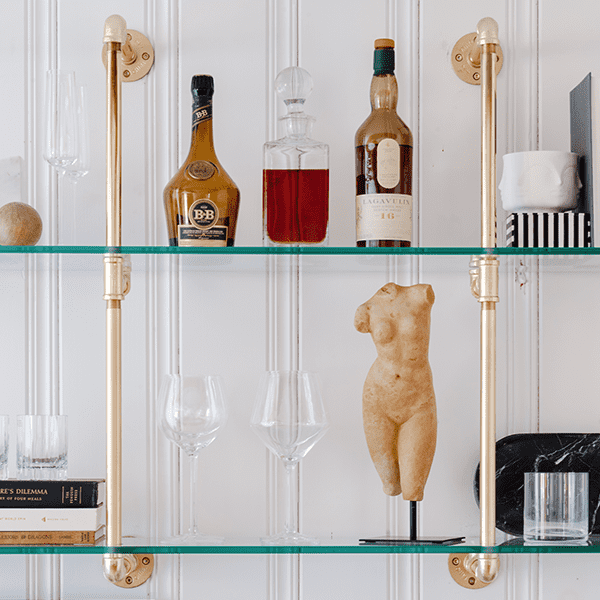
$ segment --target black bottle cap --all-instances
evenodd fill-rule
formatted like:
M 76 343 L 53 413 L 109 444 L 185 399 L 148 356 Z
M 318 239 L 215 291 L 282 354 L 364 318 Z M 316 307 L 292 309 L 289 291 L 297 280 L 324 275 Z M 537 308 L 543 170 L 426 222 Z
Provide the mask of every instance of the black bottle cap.
M 214 81 L 212 75 L 195 75 L 192 77 L 191 88 L 192 94 L 195 99 L 199 97 L 212 97 L 214 92 Z

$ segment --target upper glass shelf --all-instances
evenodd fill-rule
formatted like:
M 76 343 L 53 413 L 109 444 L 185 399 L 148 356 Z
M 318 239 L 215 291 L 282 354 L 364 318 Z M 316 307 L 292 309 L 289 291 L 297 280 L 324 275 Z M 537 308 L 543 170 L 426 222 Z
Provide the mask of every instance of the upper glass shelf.
M 100 544 L 93 546 L 22 546 L 0 545 L 0 554 L 102 554 L 110 552 L 136 554 L 250 554 L 257 555 L 280 554 L 440 554 L 463 553 L 538 554 L 569 554 L 578 553 L 593 554 L 600 553 L 600 536 L 592 536 L 587 545 L 524 545 L 522 538 L 514 538 L 493 547 L 484 547 L 477 545 L 477 540 L 468 540 L 464 543 L 455 545 L 362 545 L 353 540 L 323 540 L 321 544 L 316 546 L 265 546 L 257 544 L 257 540 L 245 539 L 227 539 L 224 545 L 212 546 L 180 546 L 162 545 L 137 538 L 132 538 L 124 540 L 127 545 L 116 547 L 107 547 Z
M 329 255 L 397 255 L 401 256 L 422 255 L 479 255 L 484 254 L 517 256 L 528 255 L 540 255 L 544 256 L 559 255 L 600 255 L 600 247 L 586 248 L 509 248 L 505 247 L 491 248 L 463 247 L 432 247 L 386 248 L 330 247 L 260 247 L 242 246 L 222 248 L 154 246 L 126 246 L 116 247 L 94 246 L 0 246 L 0 254 L 104 254 L 108 253 L 162 255 Z

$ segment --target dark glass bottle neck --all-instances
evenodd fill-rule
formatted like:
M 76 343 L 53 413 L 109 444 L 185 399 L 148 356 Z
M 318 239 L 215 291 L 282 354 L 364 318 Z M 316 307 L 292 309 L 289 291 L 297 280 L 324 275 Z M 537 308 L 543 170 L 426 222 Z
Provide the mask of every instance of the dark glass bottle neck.
M 212 105 L 212 96 L 200 96 L 194 100 L 192 107 L 192 139 L 190 153 L 190 157 L 195 156 L 199 158 L 204 157 L 208 154 L 214 155 L 212 123 L 213 110 Z
M 371 105 L 373 110 L 381 109 L 392 110 L 396 111 L 398 99 L 398 84 L 395 76 L 392 72 L 391 74 L 374 75 L 372 80 L 370 92 Z

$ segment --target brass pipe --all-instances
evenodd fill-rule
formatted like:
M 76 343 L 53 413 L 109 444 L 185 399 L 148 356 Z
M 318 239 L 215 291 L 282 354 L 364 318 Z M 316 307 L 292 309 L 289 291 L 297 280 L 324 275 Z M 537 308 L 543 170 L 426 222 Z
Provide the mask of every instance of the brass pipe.
M 129 61 L 135 55 L 130 42 L 134 37 L 127 29 L 125 20 L 116 14 L 106 19 L 104 37 L 105 51 L 103 56 L 107 70 L 106 89 L 107 113 L 106 232 L 106 244 L 110 252 L 104 256 L 104 298 L 107 302 L 106 313 L 106 406 L 107 430 L 106 523 L 106 543 L 109 548 L 114 548 L 122 545 L 122 409 L 121 303 L 131 286 L 131 265 L 129 257 L 119 254 L 121 243 L 121 172 L 122 168 L 121 123 L 121 70 L 124 53 Z M 118 587 L 130 588 L 140 586 L 152 575 L 154 556 L 114 553 L 104 554 L 103 561 L 104 576 Z M 152 63 L 148 58 L 152 49 L 146 37 L 134 31 L 136 42 L 149 47 L 145 65 L 132 80 L 136 80 L 148 73 Z
M 481 140 L 481 198 L 482 202 L 481 219 L 481 245 L 485 248 L 491 248 L 496 246 L 496 83 L 495 64 L 498 59 L 495 44 L 485 44 L 482 51 L 481 102 L 482 125 Z
M 496 457 L 495 453 L 496 433 L 496 304 L 498 300 L 498 259 L 494 256 L 482 256 L 479 262 L 479 282 L 481 310 L 480 323 L 480 373 L 481 379 L 480 404 L 480 544 L 484 547 L 495 546 L 496 508 Z M 493 19 L 486 18 L 479 22 L 476 45 L 481 50 L 481 247 L 486 248 L 496 248 L 496 63 L 498 59 L 498 25 Z M 499 558 L 497 554 L 485 554 L 476 556 L 471 568 L 480 582 L 489 583 L 495 579 L 499 570 Z
M 498 301 L 499 273 L 499 260 L 492 253 L 473 258 L 470 265 L 470 281 L 471 291 L 481 304 L 480 330 L 480 545 L 487 550 L 495 546 L 496 505 L 496 305 Z M 455 71 L 464 82 L 481 84 L 481 248 L 491 249 L 496 247 L 496 81 L 498 62 L 502 55 L 498 37 L 498 25 L 492 18 L 484 18 L 478 24 L 476 36 L 468 35 L 460 39 L 453 50 Z M 466 588 L 482 587 L 492 582 L 499 572 L 499 557 L 497 553 L 488 552 L 465 555 L 450 555 L 449 562 L 452 577 Z M 468 70 L 462 67 L 465 54 L 468 58 Z
M 107 302 L 106 313 L 106 401 L 107 435 L 106 530 L 107 547 L 120 546 L 122 542 L 121 519 L 122 452 L 121 417 L 121 301 L 123 297 L 123 256 L 116 254 L 107 254 L 104 258 L 104 298 Z M 107 77 L 106 81 L 107 103 L 107 136 L 106 211 L 106 246 L 115 248 L 121 246 L 121 85 L 118 68 L 121 55 L 121 48 L 126 40 L 126 22 L 121 16 L 115 15 L 106 20 L 104 40 L 107 52 Z M 130 568 L 122 554 L 104 554 L 104 574 L 112 583 L 118 583 L 126 577 Z

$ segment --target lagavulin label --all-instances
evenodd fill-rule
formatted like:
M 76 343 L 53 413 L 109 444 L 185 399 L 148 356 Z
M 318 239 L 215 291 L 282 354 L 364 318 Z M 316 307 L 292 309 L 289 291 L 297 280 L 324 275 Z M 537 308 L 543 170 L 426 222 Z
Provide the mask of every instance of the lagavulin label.
M 404 194 L 365 194 L 356 196 L 356 213 L 357 241 L 384 240 L 411 241 L 412 235 L 412 196 Z
M 377 173 L 377 181 L 382 188 L 391 189 L 396 187 L 400 180 L 400 148 L 398 143 L 395 139 L 386 138 L 377 145 L 376 155 Z

